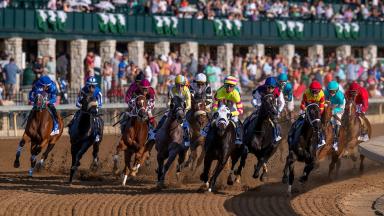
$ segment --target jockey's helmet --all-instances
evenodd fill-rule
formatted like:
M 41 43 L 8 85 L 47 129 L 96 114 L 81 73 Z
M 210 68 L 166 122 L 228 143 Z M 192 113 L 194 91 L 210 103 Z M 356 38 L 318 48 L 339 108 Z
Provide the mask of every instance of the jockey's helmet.
M 284 92 L 287 93 L 291 93 L 292 91 L 292 84 L 291 83 L 287 83 L 284 89 Z
M 175 80 L 175 84 L 178 85 L 185 85 L 186 83 L 186 79 L 182 74 L 181 76 L 180 74 L 176 76 Z
M 283 73 L 279 74 L 279 76 L 277 78 L 279 82 L 287 82 L 288 80 L 288 75 L 286 73 Z
M 328 83 L 327 89 L 330 94 L 333 95 L 337 92 L 339 88 L 339 84 L 335 81 L 332 81 Z
M 87 79 L 86 84 L 88 86 L 96 86 L 98 84 L 96 78 L 93 76 L 91 76 Z
M 268 77 L 265 82 L 265 86 L 273 88 L 276 88 L 277 86 L 277 82 L 275 78 L 276 77 Z
M 357 82 L 353 82 L 350 86 L 348 90 L 348 92 L 352 94 L 356 94 L 359 93 L 361 87 Z
M 232 92 L 234 88 L 237 84 L 238 80 L 233 76 L 227 76 L 224 81 L 224 85 L 225 87 L 227 92 Z
M 204 83 L 204 85 L 207 81 L 207 78 L 205 74 L 203 73 L 198 73 L 195 78 L 195 82 L 198 83 Z
M 45 76 L 41 76 L 39 80 L 39 83 L 44 86 L 47 87 L 45 86 L 50 86 L 52 83 L 52 81 L 48 76 L 44 75 Z
M 147 88 L 151 87 L 150 83 L 147 79 L 143 79 L 140 83 L 140 87 L 145 89 L 149 89 Z
M 310 85 L 310 89 L 311 93 L 315 95 L 316 94 L 317 94 L 321 91 L 322 87 L 320 83 L 316 80 L 314 80 Z

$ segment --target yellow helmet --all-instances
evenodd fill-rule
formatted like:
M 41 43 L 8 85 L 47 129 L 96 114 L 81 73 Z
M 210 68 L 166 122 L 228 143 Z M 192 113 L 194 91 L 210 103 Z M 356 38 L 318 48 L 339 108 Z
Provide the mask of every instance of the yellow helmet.
M 238 85 L 237 84 L 238 81 L 236 77 L 232 76 L 227 76 L 224 81 L 224 84 L 234 85 Z
M 184 85 L 186 84 L 186 78 L 182 75 L 177 75 L 175 79 L 175 84 L 179 84 Z

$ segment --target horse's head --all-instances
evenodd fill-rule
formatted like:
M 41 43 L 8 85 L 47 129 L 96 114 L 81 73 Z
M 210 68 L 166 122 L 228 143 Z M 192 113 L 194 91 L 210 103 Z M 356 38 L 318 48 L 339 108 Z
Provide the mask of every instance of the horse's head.
M 275 105 L 275 98 L 273 94 L 268 94 L 263 97 L 262 102 L 260 109 L 260 113 L 261 115 L 266 117 L 267 118 L 275 119 L 277 117 L 278 113 L 277 109 Z
M 135 112 L 137 113 L 138 117 L 142 119 L 142 120 L 146 120 L 148 118 L 147 105 L 146 97 L 144 95 L 140 95 L 135 98 Z
M 184 100 L 177 96 L 174 96 L 171 100 L 170 107 L 170 111 L 171 115 L 173 115 L 177 120 L 180 124 L 182 122 L 185 116 L 185 112 L 186 104 Z
M 193 117 L 196 121 L 200 127 L 200 128 L 204 127 L 207 122 L 208 118 L 207 117 L 206 106 L 208 105 L 205 99 L 197 98 L 198 99 L 193 99 L 192 104 L 192 109 Z
M 231 113 L 230 109 L 226 106 L 222 104 L 214 115 L 214 119 L 216 119 L 216 127 L 218 128 L 218 132 L 220 136 L 224 135 L 226 129 L 230 122 L 231 117 Z
M 344 118 L 347 117 L 349 122 L 351 122 L 355 117 L 357 109 L 356 104 L 354 99 L 349 99 L 346 103 L 344 111 L 344 115 L 343 116 Z
M 85 112 L 92 113 L 97 113 L 97 106 L 98 108 L 97 98 L 93 96 L 84 96 L 80 102 L 82 106 L 81 105 L 81 110 Z
M 35 96 L 34 105 L 33 109 L 37 110 L 42 111 L 40 110 L 46 109 L 48 102 L 48 94 L 44 91 L 39 91 Z
M 321 122 L 320 117 L 321 119 L 321 114 L 320 109 L 318 104 L 314 103 L 310 104 L 309 104 L 306 109 L 306 120 L 316 133 L 320 133 L 321 127 Z
M 323 111 L 322 118 L 322 123 L 325 124 L 326 124 L 331 120 L 332 116 L 332 106 L 330 102 L 331 101 L 326 101 L 325 104 L 324 113 Z

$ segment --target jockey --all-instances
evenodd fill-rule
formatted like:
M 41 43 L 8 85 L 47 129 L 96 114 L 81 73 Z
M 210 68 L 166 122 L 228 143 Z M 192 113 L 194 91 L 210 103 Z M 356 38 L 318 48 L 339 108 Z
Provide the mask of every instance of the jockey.
M 242 145 L 242 140 L 243 132 L 241 123 L 239 119 L 239 115 L 243 114 L 243 106 L 240 95 L 239 91 L 235 88 L 238 82 L 236 78 L 232 76 L 227 76 L 224 81 L 224 86 L 220 87 L 217 91 L 214 97 L 214 101 L 212 106 L 213 112 L 217 111 L 220 103 L 225 103 L 227 107 L 231 110 L 231 120 L 235 123 L 236 129 L 235 127 L 236 137 L 235 144 Z M 206 136 L 211 124 L 207 124 L 209 125 L 202 132 L 202 136 Z
M 284 90 L 283 91 L 284 98 L 287 103 L 287 107 L 288 111 L 293 112 L 294 108 L 293 93 L 293 88 L 291 83 L 287 83 L 285 86 Z
M 90 96 L 95 98 L 97 102 L 97 107 L 96 111 L 98 112 L 99 108 L 103 107 L 102 106 L 102 94 L 100 88 L 96 86 L 98 85 L 97 81 L 95 77 L 92 76 L 87 79 L 86 84 L 81 90 L 78 96 L 76 104 L 76 107 L 81 108 L 82 108 L 82 106 L 81 101 L 86 97 Z M 97 122 L 95 134 L 95 141 L 97 142 L 101 141 L 101 136 L 100 138 L 101 133 L 100 128 L 100 117 L 96 117 L 98 118 L 95 118 Z M 75 115 L 73 119 L 70 124 L 77 118 L 80 113 L 79 110 L 75 113 Z
M 59 129 L 58 118 L 58 117 L 56 109 L 54 105 L 56 102 L 56 97 L 58 92 L 55 83 L 47 76 L 41 76 L 34 84 L 32 89 L 29 94 L 29 100 L 32 105 L 35 101 L 36 94 L 43 92 L 46 92 L 48 95 L 48 107 L 53 119 L 53 129 L 50 135 L 52 136 L 60 133 Z
M 255 90 L 253 92 L 253 98 L 252 102 L 251 102 L 256 109 L 256 112 L 260 107 L 262 103 L 262 99 L 265 95 L 269 94 L 273 94 L 274 96 L 277 100 L 278 107 L 277 108 L 279 114 L 279 116 L 282 111 L 284 107 L 285 102 L 284 99 L 283 94 L 281 94 L 279 90 L 277 81 L 276 81 L 275 77 L 268 77 L 265 81 L 264 85 L 260 86 Z M 275 121 L 275 119 L 273 119 L 274 125 L 274 137 L 275 143 L 276 143 L 283 138 L 280 135 L 280 129 Z
M 187 78 L 182 75 L 177 75 L 175 78 L 175 85 L 171 87 L 168 93 L 169 102 L 171 101 L 173 97 L 177 96 L 184 100 L 186 105 L 185 110 L 186 114 L 191 107 L 191 96 L 189 88 L 186 86 L 187 82 Z M 188 120 L 184 119 L 182 124 L 183 132 L 184 132 L 183 137 L 184 146 L 187 147 L 191 146 L 190 145 L 190 140 L 189 125 Z M 162 117 L 162 118 L 159 122 L 158 128 L 162 125 L 165 120 L 167 116 L 167 114 Z
M 310 85 L 309 89 L 306 90 L 303 95 L 303 99 L 302 99 L 300 108 L 301 108 L 299 120 L 304 120 L 304 116 L 307 105 L 314 103 L 318 104 L 320 110 L 320 114 L 322 114 L 324 110 L 325 102 L 325 96 L 321 85 L 318 81 L 314 80 Z M 324 136 L 322 132 L 321 133 L 321 142 L 318 147 L 320 147 L 325 144 Z
M 131 98 L 134 93 L 135 92 L 139 89 L 140 83 L 144 78 L 145 80 L 145 76 L 144 73 L 140 72 L 135 78 L 135 82 L 132 82 L 127 91 L 125 97 L 125 102 L 128 103 L 129 103 L 129 102 Z
M 125 97 L 125 101 L 127 102 L 129 108 L 128 109 L 128 113 L 131 112 L 135 105 L 135 97 L 140 95 L 144 95 L 146 97 L 147 103 L 147 111 L 149 122 L 150 130 L 149 135 L 150 133 L 149 139 L 152 140 L 154 139 L 154 135 L 155 135 L 153 131 L 155 127 L 155 119 L 153 116 L 152 112 L 154 108 L 155 104 L 155 90 L 151 87 L 150 82 L 146 79 L 142 79 L 138 87 L 133 93 L 132 95 L 128 94 L 131 93 L 127 91 L 127 93 Z
M 367 121 L 365 114 L 368 110 L 368 93 L 366 89 L 360 86 L 357 82 L 353 82 L 347 91 L 346 96 L 348 100 L 355 98 L 354 99 L 354 100 L 357 106 L 357 110 L 356 111 L 360 117 L 366 121 Z M 369 139 L 368 133 L 367 133 L 366 129 L 361 130 L 361 134 L 358 138 L 359 141 L 368 141 Z
M 190 89 L 191 95 L 194 98 L 199 97 L 206 100 L 206 101 L 209 105 L 207 107 L 207 112 L 210 112 L 212 103 L 212 90 L 208 83 L 207 82 L 207 78 L 205 74 L 203 73 L 198 73 L 195 77 Z
M 333 117 L 332 118 L 331 122 L 334 129 L 334 133 L 335 137 L 333 147 L 336 152 L 338 149 L 338 141 L 339 131 L 341 124 L 340 120 L 341 120 L 343 112 L 344 112 L 345 105 L 345 101 L 344 94 L 340 91 L 339 90 L 339 85 L 336 81 L 332 81 L 328 83 L 327 89 L 325 92 L 325 96 L 328 101 L 330 101 L 330 105 L 332 106 L 332 114 L 333 116 L 337 116 L 337 118 Z

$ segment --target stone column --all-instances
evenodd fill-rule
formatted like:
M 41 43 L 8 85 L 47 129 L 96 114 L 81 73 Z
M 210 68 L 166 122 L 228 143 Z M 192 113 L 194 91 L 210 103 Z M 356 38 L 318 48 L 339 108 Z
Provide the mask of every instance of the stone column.
M 372 66 L 376 64 L 377 62 L 377 46 L 375 45 L 369 45 L 363 49 L 363 56 L 366 61 L 368 61 L 369 65 Z
M 287 44 L 285 45 L 284 45 L 280 47 L 279 48 L 279 54 L 281 55 L 288 60 L 289 64 L 291 64 L 292 60 L 293 56 L 294 58 L 295 50 L 295 46 L 292 44 Z
M 170 43 L 167 41 L 163 41 L 156 43 L 154 46 L 154 50 L 155 58 L 156 58 L 161 55 L 168 55 L 170 51 Z
M 309 59 L 312 65 L 314 65 L 314 64 L 316 60 L 318 55 L 319 55 L 322 60 L 323 63 L 324 61 L 324 50 L 323 45 L 314 45 L 308 48 L 308 53 Z
M 349 45 L 343 45 L 336 48 L 336 55 L 337 59 L 345 58 L 349 56 L 351 56 L 351 46 Z
M 74 40 L 70 42 L 70 51 L 71 57 L 70 55 L 71 63 L 71 75 L 70 73 L 71 81 L 71 88 L 78 89 L 79 89 L 83 86 L 84 80 L 84 59 L 86 58 L 87 52 L 87 42 L 89 41 L 82 39 L 77 39 L 79 40 Z
M 251 46 L 248 49 L 248 51 L 250 55 L 250 57 L 260 57 L 265 55 L 265 48 L 264 44 L 255 44 Z
M 15 59 L 17 66 L 21 68 L 22 64 L 22 38 L 18 37 L 12 37 L 14 38 L 9 38 L 4 41 L 4 45 L 6 54 Z
M 43 56 L 43 57 L 47 56 L 52 56 L 55 62 L 56 60 L 56 39 L 50 38 L 44 38 L 46 39 L 39 40 L 38 43 L 38 56 Z
M 116 50 L 116 40 L 104 40 L 106 41 L 101 41 L 100 44 L 99 53 L 100 53 L 102 68 L 107 60 L 109 62 L 114 55 L 114 54 Z
M 217 47 L 217 58 L 218 66 L 224 68 L 222 67 L 226 68 L 226 71 L 230 72 L 231 64 L 233 60 L 233 44 L 229 43 L 226 43 Z
M 128 53 L 129 61 L 133 61 L 134 63 L 134 64 L 138 65 L 139 68 L 142 68 L 144 63 L 144 41 L 135 41 L 128 43 Z
M 198 58 L 198 43 L 196 42 L 188 42 L 181 44 L 180 48 L 181 62 L 183 64 L 187 64 L 189 61 L 190 63 L 190 54 L 193 54 L 196 59 Z

